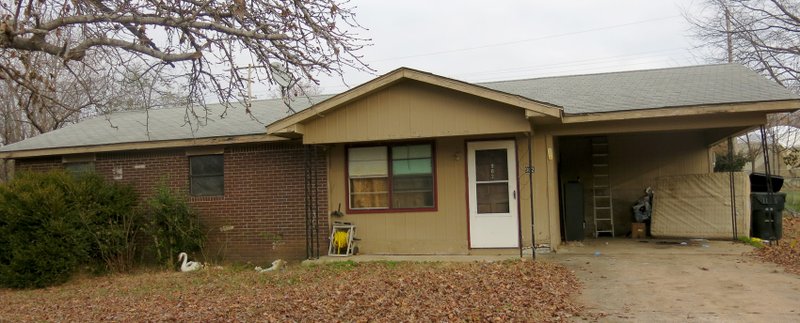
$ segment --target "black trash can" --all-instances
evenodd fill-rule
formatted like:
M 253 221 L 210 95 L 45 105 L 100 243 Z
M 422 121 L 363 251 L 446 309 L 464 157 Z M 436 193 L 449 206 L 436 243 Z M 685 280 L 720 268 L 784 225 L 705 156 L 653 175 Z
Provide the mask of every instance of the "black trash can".
M 751 195 L 751 236 L 771 241 L 781 239 L 782 235 L 782 211 L 784 210 L 786 198 L 786 193 L 780 192 L 776 193 L 754 192 Z
M 751 192 L 768 192 L 768 182 L 770 183 L 773 192 L 779 192 L 784 184 L 784 177 L 777 175 L 770 175 L 770 181 L 767 181 L 766 174 L 762 173 L 751 173 L 749 176 L 751 187 Z

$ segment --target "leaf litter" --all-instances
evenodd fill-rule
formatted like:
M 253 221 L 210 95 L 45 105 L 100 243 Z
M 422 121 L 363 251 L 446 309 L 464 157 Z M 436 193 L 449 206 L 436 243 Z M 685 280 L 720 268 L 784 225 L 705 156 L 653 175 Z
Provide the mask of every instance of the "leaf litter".
M 795 216 L 783 217 L 782 228 L 783 226 L 783 235 L 782 239 L 774 243 L 755 250 L 753 254 L 758 258 L 762 260 L 775 263 L 781 266 L 788 272 L 800 275 L 800 217 Z
M 567 321 L 582 314 L 584 310 L 574 299 L 582 286 L 573 273 L 561 265 L 529 261 L 507 261 L 494 263 L 429 263 L 383 262 L 357 263 L 349 262 L 308 266 L 292 266 L 287 270 L 262 274 L 242 269 L 209 270 L 186 274 L 175 272 L 145 272 L 136 274 L 81 278 L 61 286 L 37 290 L 14 290 L 0 289 L 0 321 L 181 321 L 356 322 L 379 321 L 405 322 L 426 321 L 450 322 L 469 321 L 505 322 L 510 321 Z

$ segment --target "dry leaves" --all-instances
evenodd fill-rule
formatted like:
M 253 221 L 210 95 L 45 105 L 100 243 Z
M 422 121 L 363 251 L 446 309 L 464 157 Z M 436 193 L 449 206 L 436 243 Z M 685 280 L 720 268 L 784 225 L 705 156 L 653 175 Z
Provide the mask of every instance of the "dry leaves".
M 786 271 L 800 275 L 800 217 L 784 217 L 783 222 L 783 238 L 775 244 L 758 249 L 754 252 L 755 256 L 763 260 L 776 263 L 784 267 Z
M 0 290 L 0 321 L 95 321 L 99 320 L 176 321 L 432 321 L 564 321 L 581 313 L 582 308 L 571 299 L 581 286 L 572 273 L 560 265 L 527 261 L 510 261 L 498 263 L 341 263 L 308 267 L 295 266 L 285 271 L 263 274 L 248 270 L 206 271 L 188 274 L 162 272 L 81 279 L 63 286 L 40 290 L 22 291 Z

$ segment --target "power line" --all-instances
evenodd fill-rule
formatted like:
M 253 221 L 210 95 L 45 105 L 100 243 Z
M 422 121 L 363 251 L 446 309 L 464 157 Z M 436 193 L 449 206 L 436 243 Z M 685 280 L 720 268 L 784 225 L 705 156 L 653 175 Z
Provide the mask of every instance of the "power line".
M 603 66 L 600 65 L 586 68 L 578 68 L 560 70 L 552 75 L 562 75 L 567 76 L 577 74 L 584 74 L 588 72 L 603 72 L 618 65 L 613 64 L 608 64 Z M 522 75 L 489 78 L 479 79 L 473 79 L 468 82 L 475 83 L 480 83 L 511 80 L 543 77 L 547 77 L 542 75 L 520 74 Z M 667 67 L 672 67 L 681 64 L 677 64 L 673 61 L 663 58 L 665 59 L 661 59 L 626 63 L 625 66 L 628 67 L 646 65 L 652 65 L 655 63 L 664 62 Z
M 535 71 L 550 70 L 565 67 L 581 66 L 590 65 L 607 61 L 611 61 L 623 58 L 627 58 L 638 59 L 652 57 L 660 57 L 662 53 L 668 53 L 686 50 L 684 48 L 674 48 L 670 49 L 665 49 L 641 52 L 637 53 L 604 57 L 578 60 L 566 62 L 542 64 L 522 67 L 512 67 L 500 69 L 487 70 L 475 72 L 465 73 L 454 75 L 457 78 L 466 78 L 474 76 L 479 76 L 489 74 L 504 74 L 510 72 Z
M 511 45 L 521 43 L 541 40 L 557 38 L 598 31 L 613 29 L 635 25 L 677 18 L 682 16 L 678 15 L 674 15 L 665 17 L 655 18 L 627 23 L 600 27 L 577 31 L 531 38 L 519 40 L 482 45 L 478 46 L 455 49 L 439 51 L 417 54 L 379 59 L 369 61 L 372 63 L 395 60 L 442 55 L 452 53 L 469 51 L 479 49 Z
M 586 66 L 591 66 L 582 68 L 576 72 L 581 72 L 602 70 L 616 65 L 617 64 L 609 65 L 612 60 L 627 58 L 631 60 L 638 60 L 650 58 L 659 58 L 656 60 L 651 60 L 647 62 L 630 62 L 625 64 L 628 66 L 635 66 L 653 63 L 662 60 L 666 60 L 672 66 L 679 65 L 679 62 L 675 61 L 673 57 L 658 54 L 670 53 L 680 51 L 686 49 L 680 48 L 673 48 L 628 54 L 578 60 L 565 62 L 535 65 L 531 66 L 515 67 L 458 74 L 445 76 L 460 79 L 468 79 L 472 82 L 483 82 L 538 77 L 543 75 L 533 75 L 543 71 L 552 71 L 549 75 L 570 74 L 576 71 L 573 67 Z M 348 90 L 350 87 L 344 85 L 324 86 L 324 92 L 336 93 Z M 599 65 L 592 68 L 591 65 Z M 498 75 L 507 75 L 502 77 Z

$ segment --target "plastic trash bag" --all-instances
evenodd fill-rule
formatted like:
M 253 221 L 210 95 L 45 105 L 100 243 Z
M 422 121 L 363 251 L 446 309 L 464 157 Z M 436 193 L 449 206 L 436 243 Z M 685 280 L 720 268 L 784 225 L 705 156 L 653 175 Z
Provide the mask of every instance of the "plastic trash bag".
M 642 223 L 650 219 L 652 214 L 652 203 L 653 191 L 649 186 L 645 191 L 646 195 L 642 197 L 632 206 L 635 222 Z

